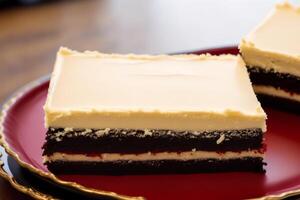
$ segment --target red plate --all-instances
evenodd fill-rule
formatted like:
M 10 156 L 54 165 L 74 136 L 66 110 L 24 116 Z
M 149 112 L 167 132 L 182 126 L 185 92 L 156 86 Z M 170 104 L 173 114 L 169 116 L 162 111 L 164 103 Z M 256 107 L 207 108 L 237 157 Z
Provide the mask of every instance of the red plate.
M 151 200 L 162 199 L 197 199 L 201 198 L 218 199 L 237 199 L 252 198 L 270 195 L 278 195 L 293 190 L 293 193 L 300 193 L 296 189 L 300 189 L 300 161 L 299 157 L 300 153 L 300 115 L 284 112 L 269 108 L 265 108 L 268 115 L 266 141 L 267 145 L 266 160 L 268 164 L 266 168 L 266 174 L 248 173 L 223 173 L 176 175 L 151 175 L 127 176 L 73 175 L 60 175 L 56 178 L 48 173 L 47 169 L 42 163 L 42 152 L 41 147 L 44 141 L 45 135 L 43 106 L 46 98 L 48 86 L 48 80 L 35 86 L 28 90 L 15 101 L 7 110 L 3 123 L 3 133 L 5 137 L 6 148 L 11 155 L 15 157 L 18 155 L 19 162 L 24 166 L 35 172 L 48 177 L 55 182 L 63 181 L 74 182 L 86 187 L 87 191 L 91 188 L 99 190 L 113 191 L 122 194 L 133 196 L 143 196 Z M 211 52 L 215 54 L 226 53 L 237 53 L 237 48 L 223 48 L 204 51 L 200 52 Z

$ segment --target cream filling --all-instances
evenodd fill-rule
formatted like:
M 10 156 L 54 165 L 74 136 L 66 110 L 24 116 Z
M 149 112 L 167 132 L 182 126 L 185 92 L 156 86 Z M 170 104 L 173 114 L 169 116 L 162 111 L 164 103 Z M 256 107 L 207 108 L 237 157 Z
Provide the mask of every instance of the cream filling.
M 206 159 L 234 159 L 246 157 L 263 157 L 263 153 L 256 151 L 249 151 L 233 152 L 229 151 L 222 153 L 213 152 L 207 151 L 193 151 L 179 152 L 181 153 L 175 152 L 169 152 L 151 153 L 151 152 L 139 154 L 128 154 L 108 153 L 104 153 L 98 156 L 88 156 L 84 154 L 69 154 L 57 152 L 53 154 L 48 156 L 44 156 L 44 162 L 63 161 L 77 161 L 100 162 L 110 161 L 125 160 L 138 161 L 153 160 L 183 160 Z
M 292 100 L 300 102 L 300 94 L 294 93 L 290 93 L 280 89 L 275 88 L 270 86 L 266 86 L 254 85 L 254 91 L 258 94 L 266 94 L 271 96 L 275 96 Z

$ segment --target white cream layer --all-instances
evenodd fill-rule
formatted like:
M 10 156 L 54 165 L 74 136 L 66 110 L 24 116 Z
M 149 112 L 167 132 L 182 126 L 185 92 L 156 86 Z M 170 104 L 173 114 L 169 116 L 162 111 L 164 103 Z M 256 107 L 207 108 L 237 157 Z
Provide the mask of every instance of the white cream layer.
M 54 71 L 51 78 L 51 82 L 45 107 L 46 127 L 98 128 L 156 129 L 201 131 L 208 130 L 224 130 L 258 128 L 265 130 L 265 120 L 266 116 L 255 95 L 243 60 L 239 56 L 225 55 L 221 56 L 201 55 L 178 55 L 174 56 L 162 55 L 157 56 L 137 55 L 111 55 L 94 52 L 81 53 L 62 48 L 58 53 Z
M 173 152 L 148 153 L 138 154 L 129 154 L 107 153 L 101 154 L 101 156 L 88 156 L 84 154 L 71 154 L 61 153 L 57 152 L 49 156 L 44 156 L 44 162 L 59 161 L 84 161 L 103 162 L 107 161 L 126 160 L 138 161 L 151 160 L 182 160 L 205 159 L 231 159 L 247 157 L 263 157 L 263 154 L 257 151 L 250 151 L 232 152 L 228 151 L 224 153 L 219 153 L 207 151 L 188 151 L 184 152 L 179 152 L 181 153 Z
M 300 102 L 300 94 L 294 93 L 290 93 L 286 91 L 269 86 L 267 86 L 253 85 L 254 89 L 257 94 L 264 94 L 268 95 L 273 96 L 284 98 Z
M 240 51 L 244 60 L 248 66 L 255 67 L 261 67 L 267 69 L 272 69 L 277 72 L 293 74 L 300 77 L 300 12 L 300 8 L 293 7 L 293 6 L 286 2 L 276 6 L 261 23 L 242 40 L 240 44 Z

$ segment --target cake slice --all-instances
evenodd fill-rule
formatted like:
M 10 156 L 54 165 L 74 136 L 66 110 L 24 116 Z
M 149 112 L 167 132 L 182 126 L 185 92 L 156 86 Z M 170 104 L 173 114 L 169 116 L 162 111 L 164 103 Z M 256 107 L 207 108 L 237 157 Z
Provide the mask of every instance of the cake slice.
M 286 2 L 286 3 L 276 5 L 266 18 L 240 42 L 240 51 L 250 73 L 250 77 L 253 84 L 255 92 L 264 100 L 268 103 L 272 103 L 278 106 L 298 111 L 300 111 L 300 29 L 300 8 L 293 7 L 293 6 Z
M 266 116 L 255 95 L 244 63 L 240 56 L 226 55 L 219 56 L 203 55 L 157 55 L 159 56 L 103 54 L 96 52 L 86 52 L 82 53 L 63 48 L 58 51 L 56 63 L 51 79 L 47 100 L 44 107 L 47 132 L 46 141 L 43 147 L 44 162 L 50 171 L 57 173 L 89 173 L 112 174 L 194 172 L 236 171 L 263 171 L 263 139 L 266 128 L 265 122 Z

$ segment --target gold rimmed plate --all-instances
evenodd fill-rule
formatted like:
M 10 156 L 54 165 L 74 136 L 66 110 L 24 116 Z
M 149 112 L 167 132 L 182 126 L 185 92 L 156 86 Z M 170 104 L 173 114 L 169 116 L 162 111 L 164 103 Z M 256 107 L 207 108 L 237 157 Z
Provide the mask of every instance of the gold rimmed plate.
M 243 199 L 256 198 L 267 199 L 271 197 L 287 197 L 291 195 L 300 194 L 300 159 L 297 158 L 300 153 L 300 115 L 289 113 L 266 107 L 264 108 L 268 115 L 268 131 L 266 135 L 267 150 L 266 155 L 266 163 L 267 161 L 266 174 L 245 172 L 217 173 L 179 174 L 115 176 L 93 175 L 55 175 L 49 172 L 42 162 L 42 151 L 41 147 L 45 140 L 44 115 L 42 107 L 46 98 L 49 81 L 47 78 L 42 81 L 35 82 L 20 92 L 15 95 L 4 105 L 1 118 L 0 131 L 2 136 L 1 141 L 7 152 L 22 166 L 36 174 L 56 184 L 88 194 L 93 194 L 105 197 L 120 199 L 142 199 L 142 197 L 149 199 L 199 199 L 199 197 L 213 199 Z M 237 54 L 238 52 L 237 47 L 229 47 L 193 52 L 188 53 Z

